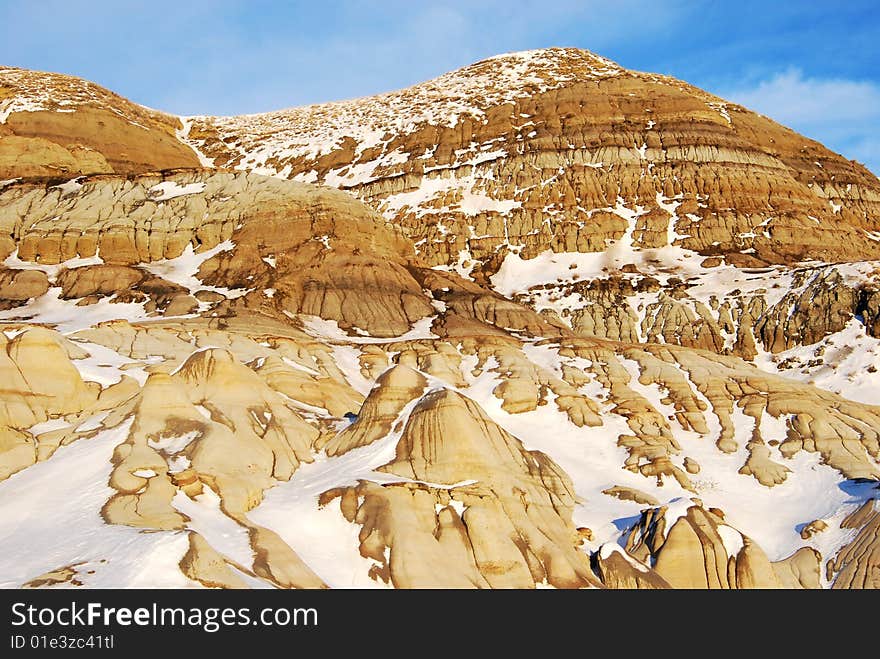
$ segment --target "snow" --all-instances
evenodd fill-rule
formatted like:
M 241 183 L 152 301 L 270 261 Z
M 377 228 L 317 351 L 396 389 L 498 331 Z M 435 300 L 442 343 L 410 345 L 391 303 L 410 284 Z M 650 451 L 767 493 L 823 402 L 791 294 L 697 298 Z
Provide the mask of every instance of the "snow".
M 212 248 L 196 253 L 192 244 L 188 244 L 180 256 L 170 259 L 165 259 L 142 264 L 143 268 L 160 277 L 184 287 L 192 294 L 200 290 L 206 290 L 220 293 L 231 300 L 249 293 L 249 289 L 232 289 L 206 285 L 196 276 L 202 264 L 209 259 L 221 253 L 234 249 L 235 243 L 230 240 L 226 240 Z
M 795 347 L 772 355 L 761 350 L 754 363 L 764 370 L 799 380 L 838 394 L 848 399 L 873 405 L 880 405 L 880 339 L 867 335 L 865 325 L 854 317 L 847 324 L 842 331 L 829 335 L 816 344 Z M 781 368 L 781 364 L 790 364 L 787 368 Z M 819 363 L 810 365 L 814 360 Z
M 462 199 L 458 206 L 458 210 L 466 216 L 471 217 L 488 212 L 496 212 L 502 215 L 508 215 L 513 209 L 518 208 L 522 205 L 522 201 L 504 200 L 498 200 L 481 193 L 475 193 L 470 190 L 463 190 Z
M 602 406 L 603 426 L 578 428 L 570 423 L 566 414 L 559 411 L 553 400 L 531 412 L 511 414 L 502 409 L 502 401 L 491 392 L 503 380 L 490 370 L 497 367 L 494 357 L 487 361 L 482 372 L 476 377 L 470 372 L 476 364 L 476 356 L 462 361 L 462 372 L 468 384 L 461 392 L 476 401 L 493 420 L 519 440 L 527 450 L 539 450 L 550 456 L 572 479 L 576 493 L 584 500 L 575 507 L 573 518 L 575 525 L 588 527 L 593 530 L 594 540 L 587 545 L 597 547 L 606 541 L 613 541 L 631 524 L 644 506 L 631 501 L 625 501 L 602 494 L 602 490 L 617 485 L 633 487 L 655 495 L 662 500 L 665 492 L 657 489 L 651 480 L 621 469 L 628 453 L 616 443 L 619 435 L 631 433 L 624 418 L 612 412 L 607 404 Z M 589 385 L 581 391 L 589 395 Z M 598 382 L 593 381 L 593 386 L 600 386 Z M 547 398 L 555 399 L 552 393 Z
M 514 102 L 520 98 L 563 86 L 574 78 L 569 67 L 575 66 L 579 80 L 596 80 L 623 75 L 624 69 L 607 59 L 581 50 L 548 49 L 507 54 L 486 60 L 403 90 L 352 100 L 288 109 L 269 113 L 228 117 L 188 117 L 189 121 L 209 120 L 221 140 L 226 139 L 242 157 L 236 168 L 269 175 L 281 175 L 282 163 L 292 159 L 317 158 L 339 149 L 346 138 L 354 140 L 353 166 L 348 171 L 334 170 L 326 182 L 344 187 L 359 185 L 369 180 L 377 166 L 391 167 L 407 158 L 423 155 L 402 153 L 388 147 L 393 138 L 410 134 L 427 124 L 453 127 L 466 116 L 484 122 L 486 108 Z M 360 160 L 363 153 L 378 146 L 380 154 L 371 161 Z M 299 180 L 317 182 L 316 173 L 312 171 L 296 175 Z M 200 145 L 190 139 L 187 144 Z
M 741 533 L 735 529 L 727 525 L 722 524 L 717 526 L 717 530 L 722 540 L 724 546 L 727 553 L 728 557 L 736 557 L 744 546 L 744 541 Z
M 84 177 L 80 176 L 58 185 L 53 186 L 49 189 L 57 189 L 61 191 L 61 198 L 78 193 L 83 186 L 80 182 Z
M 250 519 L 278 533 L 322 580 L 332 587 L 357 587 L 376 588 L 386 585 L 368 578 L 368 573 L 374 562 L 360 555 L 358 535 L 361 526 L 348 522 L 341 514 L 339 501 L 335 500 L 320 509 L 316 503 L 320 494 L 332 488 L 356 484 L 359 479 L 376 480 L 384 475 L 372 470 L 394 459 L 396 446 L 410 413 L 420 400 L 416 397 L 405 406 L 392 426 L 393 430 L 385 437 L 368 445 L 331 458 L 322 453 L 311 463 L 301 465 L 288 482 L 279 484 L 267 492 L 261 504 L 247 514 Z
M 252 569 L 254 557 L 247 528 L 239 524 L 222 510 L 220 497 L 208 485 L 203 485 L 203 493 L 192 499 L 179 489 L 172 500 L 172 507 L 190 518 L 187 528 L 198 533 L 221 555 L 248 569 Z
M 95 255 L 88 257 L 75 257 L 59 264 L 43 264 L 27 261 L 20 260 L 17 250 L 12 253 L 3 261 L 3 265 L 9 268 L 16 269 L 39 270 L 47 274 L 48 279 L 53 282 L 59 272 L 63 269 L 69 269 L 84 266 L 101 264 L 104 262 L 97 251 Z
M 365 396 L 369 394 L 373 386 L 373 382 L 362 375 L 359 358 L 361 354 L 359 349 L 350 345 L 337 345 L 332 345 L 332 350 L 335 363 L 342 372 L 349 385 L 359 393 Z
M 704 412 L 709 432 L 708 437 L 684 430 L 675 422 L 671 422 L 673 433 L 682 450 L 672 461 L 680 466 L 684 455 L 695 459 L 701 466 L 700 474 L 690 477 L 706 507 L 717 506 L 726 512 L 728 522 L 757 542 L 774 561 L 784 558 L 805 544 L 799 535 L 800 527 L 809 521 L 834 515 L 848 500 L 840 473 L 822 463 L 818 454 L 801 452 L 790 459 L 783 458 L 776 447 L 771 447 L 771 458 L 792 470 L 785 482 L 772 488 L 761 485 L 755 478 L 737 473 L 748 456 L 746 445 L 755 422 L 736 406 L 732 415 L 739 449 L 730 455 L 722 452 L 714 445 L 721 432 L 720 422 L 713 412 Z M 594 533 L 593 547 L 613 540 L 636 521 L 635 515 L 645 506 L 600 495 L 601 490 L 614 485 L 633 487 L 654 496 L 670 507 L 666 514 L 668 531 L 677 518 L 685 514 L 694 494 L 684 489 L 673 479 L 665 479 L 663 487 L 657 487 L 655 481 L 622 469 L 626 456 L 625 450 L 616 446 L 617 436 L 632 433 L 623 418 L 612 413 L 606 404 L 602 406 L 603 427 L 576 429 L 552 402 L 532 412 L 514 415 L 507 414 L 491 391 L 500 380 L 497 375 L 488 373 L 491 363 L 478 378 L 468 377 L 472 364 L 463 362 L 463 371 L 471 386 L 463 392 L 475 399 L 495 421 L 522 441 L 527 448 L 541 450 L 555 460 L 572 478 L 576 492 L 587 501 L 574 509 L 575 525 L 590 527 Z M 660 401 L 667 393 L 656 384 L 642 385 L 637 381 L 638 365 L 632 361 L 618 358 L 633 377 L 628 386 L 643 396 L 667 418 L 675 408 Z M 526 347 L 527 355 L 539 365 L 549 368 L 560 362 L 583 369 L 586 364 L 553 355 L 557 349 L 550 344 Z M 783 432 L 785 419 L 773 419 L 765 414 L 761 427 L 767 434 L 766 441 Z M 581 391 L 596 400 L 603 387 L 595 382 Z M 692 385 L 695 395 L 712 410 L 710 402 Z
M 164 181 L 149 188 L 148 192 L 148 196 L 151 201 L 157 202 L 161 202 L 188 195 L 197 194 L 204 192 L 206 186 L 206 182 L 198 182 L 182 185 L 174 181 Z
M 28 432 L 35 437 L 50 432 L 57 430 L 70 428 L 71 424 L 66 421 L 62 418 L 57 418 L 55 419 L 50 419 L 44 422 L 35 425 L 27 429 Z
M 389 219 L 397 217 L 404 209 L 409 209 L 418 217 L 454 212 L 460 213 L 467 217 L 471 217 L 488 212 L 495 212 L 501 215 L 508 215 L 513 209 L 521 207 L 522 202 L 508 199 L 495 199 L 480 191 L 479 187 L 484 180 L 490 180 L 490 175 L 474 166 L 468 175 L 460 178 L 453 168 L 461 165 L 457 163 L 449 168 L 437 169 L 426 172 L 417 189 L 411 191 L 389 195 L 380 201 L 379 210 Z M 437 200 L 447 198 L 452 191 L 458 201 L 436 207 Z M 503 157 L 507 152 L 499 151 L 488 155 L 495 157 Z M 485 158 L 479 162 L 485 162 Z
M 23 306 L 0 312 L 0 321 L 25 320 L 31 323 L 50 325 L 62 333 L 69 333 L 84 329 L 105 321 L 119 319 L 134 321 L 147 317 L 142 303 L 114 303 L 111 298 L 104 297 L 87 306 L 77 306 L 77 300 L 61 300 L 61 287 L 52 287 L 47 293 Z
M 726 103 L 722 102 L 708 102 L 707 105 L 712 109 L 719 113 L 726 121 L 728 125 L 732 125 L 732 121 Z
M 436 318 L 432 316 L 426 317 L 414 323 L 409 331 L 398 337 L 384 338 L 374 337 L 367 335 L 352 336 L 345 333 L 338 325 L 337 321 L 324 319 L 317 316 L 301 315 L 297 317 L 302 319 L 304 331 L 311 336 L 320 339 L 333 342 L 342 342 L 362 344 L 384 344 L 402 341 L 425 339 L 434 339 L 439 338 L 429 330 Z M 297 315 L 287 314 L 296 319 Z
M 208 420 L 210 421 L 212 418 L 211 412 L 207 408 L 202 405 L 195 405 L 194 407 Z
M 747 457 L 746 443 L 752 431 L 739 408 L 735 408 L 734 418 L 740 450 L 732 454 L 721 453 L 708 439 L 680 431 L 675 435 L 682 447 L 682 453 L 696 460 L 701 465 L 701 473 L 692 479 L 705 505 L 719 507 L 726 512 L 726 521 L 756 541 L 773 561 L 785 558 L 804 544 L 798 532 L 801 524 L 834 513 L 848 498 L 839 486 L 843 480 L 839 472 L 821 463 L 820 455 L 813 453 L 799 452 L 791 459 L 784 458 L 775 447 L 769 447 L 772 459 L 792 470 L 785 482 L 771 488 L 762 485 L 753 477 L 737 473 Z
M 282 357 L 282 361 L 286 364 L 292 368 L 305 372 L 315 377 L 321 377 L 322 373 L 315 369 L 300 363 L 287 357 Z
M 4 512 L 0 519 L 0 587 L 13 588 L 46 572 L 84 561 L 95 574 L 78 576 L 90 587 L 161 588 L 200 587 L 183 575 L 177 565 L 189 547 L 186 533 L 163 531 L 145 533 L 133 527 L 106 524 L 100 516 L 102 505 L 116 492 L 107 485 L 113 466 L 110 461 L 115 447 L 127 437 L 132 422 L 131 418 L 114 428 L 102 431 L 92 439 L 80 439 L 67 446 L 61 446 L 52 457 L 12 476 L 0 483 L 0 507 Z
M 97 429 L 101 427 L 104 421 L 109 414 L 109 412 L 105 411 L 91 417 L 87 420 L 76 427 L 75 431 L 79 433 L 89 432 Z
M 183 450 L 194 440 L 201 434 L 197 431 L 191 431 L 179 436 L 170 435 L 170 436 L 161 435 L 156 439 L 151 437 L 148 441 L 149 446 L 166 454 L 176 454 Z M 207 418 L 210 420 L 210 414 Z
M 197 157 L 201 166 L 207 168 L 215 168 L 214 159 L 205 156 L 194 141 L 190 139 L 190 134 L 193 124 L 193 117 L 179 117 L 182 125 L 182 127 L 176 131 L 176 135 L 179 140 L 189 146 L 193 150 Z
M 118 383 L 125 374 L 137 380 L 140 385 L 144 384 L 148 376 L 144 368 L 128 368 L 122 371 L 121 367 L 130 364 L 139 364 L 143 363 L 121 355 L 109 348 L 93 343 L 75 340 L 76 345 L 89 353 L 87 358 L 72 361 L 84 381 L 91 381 L 100 383 L 104 387 Z

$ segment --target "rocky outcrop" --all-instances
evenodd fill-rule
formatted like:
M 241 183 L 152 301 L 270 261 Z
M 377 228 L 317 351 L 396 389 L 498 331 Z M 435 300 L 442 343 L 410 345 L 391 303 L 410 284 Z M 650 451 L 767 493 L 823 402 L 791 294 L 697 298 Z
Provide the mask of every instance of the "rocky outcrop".
M 162 309 L 184 295 L 173 309 L 187 314 L 199 305 L 189 296 L 216 285 L 233 291 L 220 299 L 254 293 L 240 303 L 250 307 L 264 307 L 281 316 L 284 312 L 310 314 L 337 321 L 343 326 L 394 336 L 406 333 L 413 323 L 434 311 L 418 283 L 405 268 L 413 259 L 412 247 L 399 231 L 344 194 L 250 175 L 190 173 L 171 177 L 109 178 L 86 179 L 72 194 L 39 184 L 16 184 L 3 189 L 0 204 L 4 209 L 1 229 L 19 237 L 16 244 L 0 242 L 0 255 L 17 250 L 17 258 L 51 265 L 75 259 L 97 259 L 104 263 L 67 269 L 58 276 L 63 298 L 93 300 L 95 296 L 115 294 L 118 302 L 152 300 L 152 308 Z M 198 271 L 193 290 L 146 273 L 141 264 L 181 258 L 178 279 L 187 284 Z M 172 265 L 156 266 L 154 272 L 174 271 Z
M 99 173 L 131 174 L 181 167 L 198 167 L 200 162 L 194 151 L 179 140 L 178 135 L 184 125 L 176 117 L 144 108 L 90 82 L 70 76 L 0 66 L 0 180 L 17 177 L 64 176 Z
M 594 554 L 592 562 L 595 571 L 605 586 L 612 589 L 637 590 L 649 590 L 668 589 L 673 587 L 655 571 L 637 561 L 621 549 L 619 545 L 609 543 L 602 546 L 599 551 Z
M 443 388 L 424 395 L 410 414 L 396 449 L 395 459 L 378 470 L 400 477 L 403 482 L 386 485 L 365 481 L 355 488 L 330 491 L 322 498 L 325 505 L 339 496 L 343 515 L 361 525 L 360 554 L 377 560 L 375 574 L 399 587 L 530 587 L 543 582 L 562 588 L 598 585 L 585 555 L 576 548 L 577 534 L 570 518 L 575 495 L 569 477 L 549 458 L 540 452 L 524 450 L 519 441 L 494 424 L 476 404 L 459 394 Z
M 199 499 L 214 491 L 225 514 L 244 529 L 254 550 L 253 564 L 229 561 L 207 537 L 180 564 L 186 575 L 205 584 L 236 585 L 241 573 L 285 587 L 320 587 L 324 583 L 271 528 L 256 532 L 246 516 L 275 484 L 285 482 L 323 446 L 330 461 L 349 457 L 352 449 L 390 440 L 396 444 L 394 457 L 379 468 L 381 479 L 364 471 L 355 484 L 331 489 L 322 500 L 359 526 L 359 553 L 373 562 L 373 578 L 399 586 L 526 587 L 543 583 L 566 587 L 602 584 L 622 588 L 691 587 L 815 587 L 818 579 L 818 555 L 805 550 L 772 564 L 754 542 L 727 531 L 719 512 L 694 507 L 662 528 L 660 512 L 642 522 L 625 557 L 609 549 L 589 555 L 580 544 L 595 537 L 571 521 L 580 497 L 569 475 L 543 452 L 528 450 L 469 399 L 444 387 L 423 393 L 441 379 L 468 390 L 474 382 L 510 383 L 496 392 L 478 384 L 510 418 L 552 410 L 545 423 L 600 430 L 578 450 L 590 450 L 598 436 L 627 450 L 615 466 L 646 476 L 643 488 L 621 485 L 603 488 L 614 505 L 658 505 L 659 493 L 650 482 L 672 480 L 666 487 L 696 487 L 689 478 L 717 473 L 695 468 L 681 432 L 705 432 L 723 448 L 752 414 L 791 418 L 788 432 L 799 433 L 798 450 L 818 451 L 841 472 L 852 475 L 872 464 L 867 452 L 856 460 L 853 440 L 831 440 L 826 430 L 868 437 L 873 409 L 764 373 L 738 360 L 674 346 L 609 348 L 580 338 L 523 349 L 496 336 L 450 341 L 423 339 L 361 346 L 349 357 L 362 377 L 379 378 L 362 406 L 347 381 L 357 382 L 348 366 L 344 375 L 324 342 L 292 328 L 286 336 L 254 334 L 253 324 L 214 329 L 198 318 L 142 327 L 116 321 L 63 338 L 50 330 L 33 329 L 12 339 L 23 345 L 59 346 L 52 373 L 101 345 L 150 373 L 141 389 L 130 377 L 103 389 L 85 385 L 86 396 L 53 411 L 75 415 L 66 429 L 32 435 L 28 428 L 51 415 L 22 417 L 4 432 L 15 441 L 4 454 L 9 464 L 24 456 L 24 466 L 52 454 L 53 446 L 120 427 L 110 482 L 115 491 L 102 510 L 106 521 L 155 531 L 185 529 L 191 524 L 177 497 Z M 767 424 L 756 421 L 749 450 L 753 457 L 756 427 L 767 450 L 783 446 Z M 97 424 L 77 421 L 103 406 L 112 413 Z M 13 353 L 36 388 L 39 377 L 19 350 Z M 630 433 L 609 434 L 610 415 L 619 414 Z M 557 374 L 536 365 L 537 350 L 556 363 Z M 744 466 L 754 468 L 759 481 L 765 467 L 746 454 Z M 353 411 L 357 418 L 340 431 L 341 417 Z M 655 401 L 651 387 L 665 392 L 666 403 Z M 384 372 L 371 369 L 385 353 Z M 731 542 L 739 548 L 721 556 Z
M 220 554 L 218 554 L 202 536 L 196 533 L 189 532 L 189 549 L 180 562 L 180 569 L 187 577 L 209 588 L 242 589 L 247 587 L 241 578 L 235 574 Z
M 854 506 L 844 495 L 880 480 L 880 408 L 870 404 L 880 300 L 877 225 L 878 185 L 863 169 L 763 118 L 670 78 L 631 72 L 582 50 L 550 50 L 493 58 L 428 83 L 376 98 L 247 117 L 178 120 L 132 105 L 82 81 L 0 68 L 0 170 L 14 180 L 0 180 L 0 499 L 35 505 L 27 517 L 0 518 L 0 555 L 13 555 L 25 529 L 51 518 L 61 537 L 78 532 L 40 503 L 74 496 L 96 528 L 43 560 L 0 574 L 0 584 L 87 585 L 111 546 L 102 532 L 155 553 L 148 562 L 178 584 L 226 588 L 260 585 L 288 588 L 364 585 L 407 587 L 814 588 L 876 586 L 876 505 Z M 219 165 L 250 171 L 166 168 L 208 163 L 179 140 L 196 145 Z M 94 485 L 64 492 L 69 474 L 93 468 Z M 848 377 L 826 377 L 845 361 Z M 804 257 L 842 261 L 793 264 Z
M 21 305 L 29 300 L 39 297 L 47 292 L 49 284 L 46 274 L 38 270 L 6 269 L 0 269 L 0 309 L 6 309 Z
M 650 575 L 653 580 L 659 578 L 674 588 L 701 589 L 801 588 L 818 587 L 818 579 L 814 582 L 810 574 L 818 575 L 819 555 L 815 552 L 801 551 L 779 563 L 771 563 L 761 548 L 752 540 L 724 522 L 723 512 L 716 510 L 705 510 L 698 500 L 689 505 L 679 505 L 679 514 L 672 515 L 668 507 L 652 508 L 644 511 L 639 522 L 630 532 L 625 550 L 644 564 L 650 563 L 653 567 L 650 571 L 642 565 L 642 574 Z
M 420 397 L 427 385 L 426 379 L 419 373 L 406 366 L 398 365 L 388 370 L 379 377 L 373 390 L 361 407 L 354 423 L 335 436 L 325 447 L 326 454 L 332 456 L 341 455 L 352 449 L 368 445 L 387 435 L 403 410 L 404 406 L 414 399 Z
M 843 520 L 840 528 L 857 530 L 857 534 L 826 566 L 826 574 L 829 580 L 833 579 L 833 588 L 838 589 L 854 588 L 863 589 L 873 589 L 880 588 L 880 512 L 876 498 L 868 500 L 859 508 Z
M 455 266 L 467 262 L 476 276 L 493 274 L 509 251 L 529 259 L 548 249 L 557 252 L 596 252 L 605 249 L 607 240 L 625 240 L 646 251 L 672 243 L 708 255 L 747 252 L 762 262 L 790 262 L 802 259 L 845 260 L 879 257 L 880 246 L 864 232 L 877 230 L 880 185 L 870 172 L 762 116 L 670 77 L 629 71 L 601 57 L 578 49 L 550 49 L 495 57 L 401 91 L 368 98 L 242 117 L 206 117 L 195 121 L 188 139 L 222 166 L 275 172 L 286 177 L 345 188 L 408 230 L 431 265 Z

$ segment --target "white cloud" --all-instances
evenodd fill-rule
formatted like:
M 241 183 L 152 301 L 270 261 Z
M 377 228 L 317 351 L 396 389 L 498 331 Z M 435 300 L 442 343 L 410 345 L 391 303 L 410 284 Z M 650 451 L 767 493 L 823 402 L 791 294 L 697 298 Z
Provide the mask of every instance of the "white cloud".
M 864 163 L 875 173 L 880 172 L 880 143 L 876 136 L 880 118 L 880 86 L 872 82 L 845 79 L 805 77 L 799 69 L 790 69 L 752 85 L 744 85 L 721 92 L 721 96 L 765 115 L 807 136 L 817 140 L 848 158 L 855 158 Z
M 799 69 L 791 69 L 759 83 L 756 87 L 733 90 L 726 95 L 730 99 L 786 124 L 824 123 L 832 119 L 837 120 L 858 121 L 877 118 L 880 114 L 880 87 L 873 83 L 841 79 L 805 78 Z

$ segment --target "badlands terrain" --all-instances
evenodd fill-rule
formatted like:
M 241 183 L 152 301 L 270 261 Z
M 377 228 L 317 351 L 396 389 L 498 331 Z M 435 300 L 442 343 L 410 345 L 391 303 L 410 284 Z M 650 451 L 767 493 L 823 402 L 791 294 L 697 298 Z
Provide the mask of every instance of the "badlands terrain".
M 630 71 L 585 50 L 552 49 L 497 56 L 404 90 L 367 98 L 237 117 L 177 117 L 139 106 L 91 83 L 59 74 L 0 69 L 0 587 L 455 588 L 873 588 L 880 583 L 880 180 L 863 166 L 748 110 L 670 77 Z

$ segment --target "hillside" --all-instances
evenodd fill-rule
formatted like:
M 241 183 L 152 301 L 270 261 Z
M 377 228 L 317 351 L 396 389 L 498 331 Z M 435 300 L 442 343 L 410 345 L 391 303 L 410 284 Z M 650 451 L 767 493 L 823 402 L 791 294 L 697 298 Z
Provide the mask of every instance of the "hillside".
M 867 170 L 766 119 L 671 78 L 629 71 L 587 51 L 554 49 L 494 57 L 406 90 L 364 99 L 241 117 L 174 117 L 142 108 L 92 84 L 59 75 L 0 68 L 0 154 L 9 153 L 0 188 L 0 502 L 0 585 L 7 587 L 356 587 L 861 588 L 878 586 L 880 446 L 878 243 L 880 184 Z M 114 116 L 110 132 L 83 128 Z M 62 167 L 52 142 L 76 161 Z

